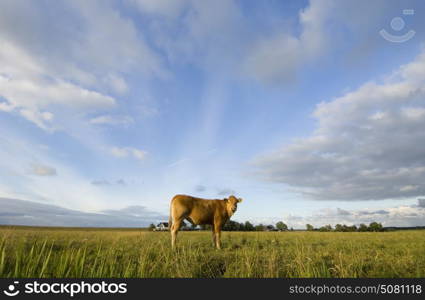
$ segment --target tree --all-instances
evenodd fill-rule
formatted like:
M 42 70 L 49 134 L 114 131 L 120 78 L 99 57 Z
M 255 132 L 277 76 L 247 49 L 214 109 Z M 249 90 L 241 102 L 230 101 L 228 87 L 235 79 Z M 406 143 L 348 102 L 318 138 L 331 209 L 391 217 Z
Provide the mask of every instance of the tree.
M 359 225 L 358 231 L 360 232 L 364 232 L 368 231 L 368 226 L 362 223 L 362 224 Z
M 271 231 L 275 231 L 275 229 L 273 225 L 267 225 L 265 228 L 266 230 Z
M 264 231 L 265 230 L 265 226 L 263 224 L 259 224 L 255 226 L 255 231 Z
M 230 220 L 228 220 L 223 227 L 223 231 L 238 231 L 240 228 L 240 224 L 237 222 Z
M 343 231 L 343 226 L 340 224 L 336 224 L 335 227 L 335 231 L 340 231 L 338 232 Z
M 254 231 L 255 229 L 254 225 L 248 221 L 246 221 L 244 227 L 245 227 L 245 231 Z
M 306 224 L 307 231 L 313 231 L 314 229 L 314 227 L 310 224 Z
M 152 223 L 151 223 L 148 228 L 151 232 L 152 231 L 157 227 Z
M 377 232 L 379 231 L 383 231 L 383 227 L 381 223 L 373 222 L 369 224 L 369 231 Z
M 245 229 L 245 225 L 242 221 L 241 223 L 238 223 L 238 230 L 241 231 L 247 231 Z
M 326 225 L 321 227 L 320 227 L 319 231 L 326 232 L 332 231 L 332 226 L 330 225 Z
M 348 226 L 348 231 L 353 232 L 357 231 L 357 229 L 356 225 L 351 225 L 353 226 Z
M 280 231 L 284 231 L 288 230 L 288 226 L 284 223 L 281 221 L 280 221 L 276 223 L 276 229 L 278 229 Z

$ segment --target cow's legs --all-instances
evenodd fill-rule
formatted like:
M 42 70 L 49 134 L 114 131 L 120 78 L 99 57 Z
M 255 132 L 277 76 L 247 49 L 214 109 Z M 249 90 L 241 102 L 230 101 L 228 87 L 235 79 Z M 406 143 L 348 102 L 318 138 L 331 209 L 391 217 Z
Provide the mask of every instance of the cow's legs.
M 214 228 L 215 244 L 217 249 L 221 249 L 221 224 L 217 223 L 214 224 Z
M 171 240 L 172 248 L 175 248 L 177 234 L 179 229 L 180 229 L 181 224 L 183 219 L 176 219 L 178 220 L 173 220 L 173 222 L 171 228 Z
M 214 224 L 212 227 L 212 239 L 213 245 L 215 248 L 216 244 L 216 234 Z

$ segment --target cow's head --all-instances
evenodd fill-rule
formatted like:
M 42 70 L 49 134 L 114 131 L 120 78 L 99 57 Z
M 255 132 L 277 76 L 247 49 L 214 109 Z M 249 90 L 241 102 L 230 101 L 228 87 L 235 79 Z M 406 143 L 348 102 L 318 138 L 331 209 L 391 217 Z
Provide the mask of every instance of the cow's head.
M 240 202 L 242 202 L 242 198 L 236 198 L 236 197 L 232 195 L 228 197 L 230 198 L 225 199 L 227 208 L 227 211 L 230 216 L 234 214 L 236 212 L 237 208 L 237 204 Z

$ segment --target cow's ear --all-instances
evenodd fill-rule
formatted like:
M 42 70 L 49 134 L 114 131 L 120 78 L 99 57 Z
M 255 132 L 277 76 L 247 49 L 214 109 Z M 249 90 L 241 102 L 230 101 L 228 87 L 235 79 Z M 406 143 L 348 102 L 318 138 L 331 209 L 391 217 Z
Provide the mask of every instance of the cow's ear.
M 244 200 L 242 198 L 238 198 L 238 202 L 242 202 Z

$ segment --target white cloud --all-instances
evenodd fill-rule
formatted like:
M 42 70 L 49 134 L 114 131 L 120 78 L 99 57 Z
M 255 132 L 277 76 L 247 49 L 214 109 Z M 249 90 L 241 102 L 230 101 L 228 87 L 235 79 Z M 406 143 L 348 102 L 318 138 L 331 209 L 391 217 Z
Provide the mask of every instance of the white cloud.
M 100 75 L 97 71 L 101 72 L 108 71 L 107 76 L 111 76 L 111 71 L 132 71 L 136 70 L 140 73 L 150 76 L 156 76 L 162 78 L 167 76 L 167 72 L 162 65 L 159 56 L 154 53 L 148 45 L 145 40 L 142 32 L 138 32 L 131 19 L 126 18 L 110 4 L 103 1 L 74 1 L 72 5 L 79 17 L 83 18 L 86 23 L 85 34 L 82 45 L 77 40 L 73 43 L 72 53 L 83 65 L 90 66 L 90 70 L 96 70 L 96 74 Z
M 8 103 L 3 103 L 0 109 L 8 112 L 17 111 L 22 116 L 44 129 L 49 128 L 49 124 L 53 121 L 54 114 L 44 109 L 63 107 L 67 107 L 78 110 L 84 110 L 98 108 L 107 108 L 115 105 L 115 99 L 109 96 L 103 95 L 97 92 L 88 90 L 67 82 L 59 81 L 51 83 L 35 80 L 9 78 L 0 75 L 0 95 L 6 99 Z
M 18 112 L 21 116 L 34 123 L 41 128 L 46 129 L 50 129 L 54 114 L 46 109 L 56 109 L 63 106 L 74 109 L 81 110 L 110 107 L 115 104 L 115 99 L 109 96 L 104 95 L 98 92 L 89 90 L 58 78 L 52 80 L 52 74 L 40 64 L 37 62 L 37 58 L 30 56 L 25 50 L 18 47 L 7 40 L 2 40 L 0 34 L 0 42 L 5 47 L 0 47 L 0 63 L 3 67 L 0 73 L 0 96 L 4 98 L 6 102 L 2 102 L 0 106 L 0 110 L 7 112 Z
M 241 4 L 236 1 L 217 1 L 211 2 L 186 0 L 176 1 L 128 0 L 129 5 L 137 8 L 144 17 L 150 18 L 152 40 L 166 53 L 168 60 L 173 63 L 194 63 L 210 72 L 232 72 L 232 76 L 250 77 L 262 82 L 277 84 L 293 80 L 301 66 L 318 58 L 325 52 L 346 41 L 346 37 L 338 31 L 361 32 L 366 41 L 371 34 L 374 24 L 378 23 L 388 9 L 387 2 L 378 0 L 373 3 L 365 0 L 352 3 L 335 0 L 309 1 L 308 5 L 300 11 L 295 22 L 299 27 L 291 25 L 292 20 L 277 26 L 265 30 L 261 27 L 269 22 L 264 19 L 260 24 L 251 22 L 245 13 Z M 271 23 L 275 15 L 271 13 Z M 355 44 L 362 44 L 356 40 Z
M 150 22 L 150 37 L 157 47 L 162 50 L 169 62 L 176 65 L 193 64 L 211 74 L 214 69 L 214 73 L 226 71 L 227 72 L 239 67 L 239 61 L 245 45 L 241 42 L 248 33 L 248 29 L 243 26 L 244 22 L 241 8 L 236 1 L 218 0 L 213 2 L 188 0 L 176 1 L 157 1 L 135 0 L 129 2 L 139 9 L 143 18 L 147 18 Z
M 75 115 L 74 121 L 80 121 L 82 116 L 93 109 L 109 109 L 118 101 L 109 93 L 124 94 L 130 89 L 121 73 L 135 70 L 142 75 L 164 77 L 167 73 L 162 67 L 159 58 L 147 45 L 141 33 L 137 31 L 131 20 L 124 17 L 108 3 L 101 1 L 74 1 L 66 3 L 53 3 L 48 6 L 53 14 L 47 16 L 43 15 L 43 3 L 27 4 L 23 1 L 8 1 L 0 3 L 0 95 L 3 99 L 0 103 L 0 110 L 4 112 L 16 113 L 46 130 L 55 129 L 55 120 L 61 120 L 61 115 L 66 114 L 68 119 Z M 65 8 L 68 13 L 62 17 L 54 12 Z M 26 20 L 16 27 L 16 19 Z M 76 23 L 80 24 L 77 28 Z
M 418 185 L 404 185 L 406 186 L 402 186 L 400 189 L 401 192 L 405 192 L 414 191 L 420 188 L 419 187 Z
M 333 100 L 318 104 L 313 114 L 318 121 L 318 126 L 310 137 L 298 139 L 275 152 L 256 159 L 259 172 L 265 179 L 291 186 L 308 197 L 326 200 L 365 200 L 413 197 L 425 195 L 425 185 L 422 179 L 425 175 L 425 118 L 421 117 L 425 107 L 425 76 L 419 77 L 420 72 L 411 72 L 407 70 L 425 69 L 425 50 L 414 61 L 402 67 L 389 79 L 381 83 L 367 82 L 357 89 Z
M 112 186 L 114 185 L 123 186 L 127 185 L 126 181 L 123 179 L 118 179 L 114 181 L 112 181 L 104 179 L 99 179 L 101 180 L 92 180 L 91 183 L 92 185 L 101 186 Z
M 55 168 L 49 166 L 36 163 L 35 163 L 31 165 L 31 168 L 30 172 L 32 175 L 43 176 L 56 176 L 57 174 L 57 172 Z
M 118 125 L 128 125 L 133 123 L 134 122 L 133 118 L 132 118 L 128 116 L 115 116 L 107 115 L 103 115 L 91 119 L 90 122 L 92 124 L 103 125 L 101 124 Z
M 111 86 L 114 91 L 120 94 L 123 94 L 127 92 L 129 88 L 126 82 L 122 77 L 112 74 L 110 74 L 105 80 L 107 84 Z
M 332 12 L 335 5 L 334 1 L 326 1 L 318 3 L 317 1 L 311 1 L 305 9 L 300 11 L 298 19 L 301 29 L 301 33 L 297 36 L 290 33 L 283 28 L 276 33 L 268 36 L 261 37 L 257 42 L 252 45 L 251 50 L 248 54 L 243 66 L 245 73 L 262 82 L 274 84 L 291 81 L 295 78 L 297 72 L 300 66 L 312 59 L 320 56 L 324 51 L 328 40 L 325 25 L 333 16 Z
M 391 7 L 388 2 L 379 0 L 372 3 L 366 0 L 352 2 L 348 1 L 328 0 L 319 1 L 315 0 L 310 0 L 307 6 L 299 12 L 296 22 L 298 27 L 293 28 L 288 24 L 274 31 L 265 32 L 261 37 L 253 40 L 249 46 L 249 51 L 242 65 L 242 73 L 264 83 L 271 84 L 280 84 L 293 81 L 296 77 L 298 72 L 304 65 L 314 62 L 323 57 L 323 53 L 334 53 L 334 49 L 340 49 L 348 44 L 350 50 L 344 49 L 347 55 L 352 55 L 357 51 L 357 56 L 368 55 L 364 48 L 371 48 L 378 36 L 376 26 L 381 23 L 383 18 L 387 17 L 386 13 Z M 346 38 L 349 34 L 350 39 Z
M 14 108 L 13 105 L 10 104 L 5 102 L 0 102 L 0 111 L 9 112 L 13 111 Z
M 147 152 L 142 150 L 130 147 L 113 147 L 110 149 L 110 153 L 114 156 L 121 158 L 132 157 L 138 160 L 143 160 L 146 158 Z
M 5 98 L 15 107 L 45 107 L 49 105 L 63 105 L 77 108 L 111 106 L 116 102 L 112 97 L 106 96 L 94 91 L 87 90 L 67 82 L 59 81 L 52 83 L 31 80 L 8 78 L 2 76 L 0 79 L 0 93 Z
M 112 183 L 107 180 L 101 179 L 103 180 L 95 180 L 91 181 L 91 184 L 99 186 L 107 186 L 112 185 L 110 184 Z
M 141 160 L 145 159 L 145 158 L 147 154 L 147 153 L 148 152 L 137 149 L 131 149 L 131 152 L 134 157 L 139 160 Z
M 175 17 L 179 15 L 185 5 L 191 1 L 187 0 L 171 0 L 173 1 L 165 0 L 127 0 L 128 3 L 133 5 L 137 7 L 141 12 L 146 13 L 164 15 L 170 17 Z
M 121 157 L 127 157 L 129 154 L 129 152 L 127 148 L 124 148 L 115 147 L 111 148 L 111 154 L 117 157 L 123 158 Z
M 262 40 L 256 44 L 248 56 L 245 63 L 245 70 L 255 78 L 261 81 L 273 83 L 278 83 L 281 81 L 290 81 L 294 76 L 300 63 L 303 58 L 300 52 L 301 47 L 299 40 L 289 35 L 282 34 L 282 35 L 269 39 Z
M 32 110 L 21 108 L 23 109 L 20 109 L 19 113 L 28 120 L 34 123 L 41 128 L 46 130 L 50 130 L 49 126 L 50 122 L 54 117 L 53 113 L 47 112 L 40 112 L 36 110 Z

